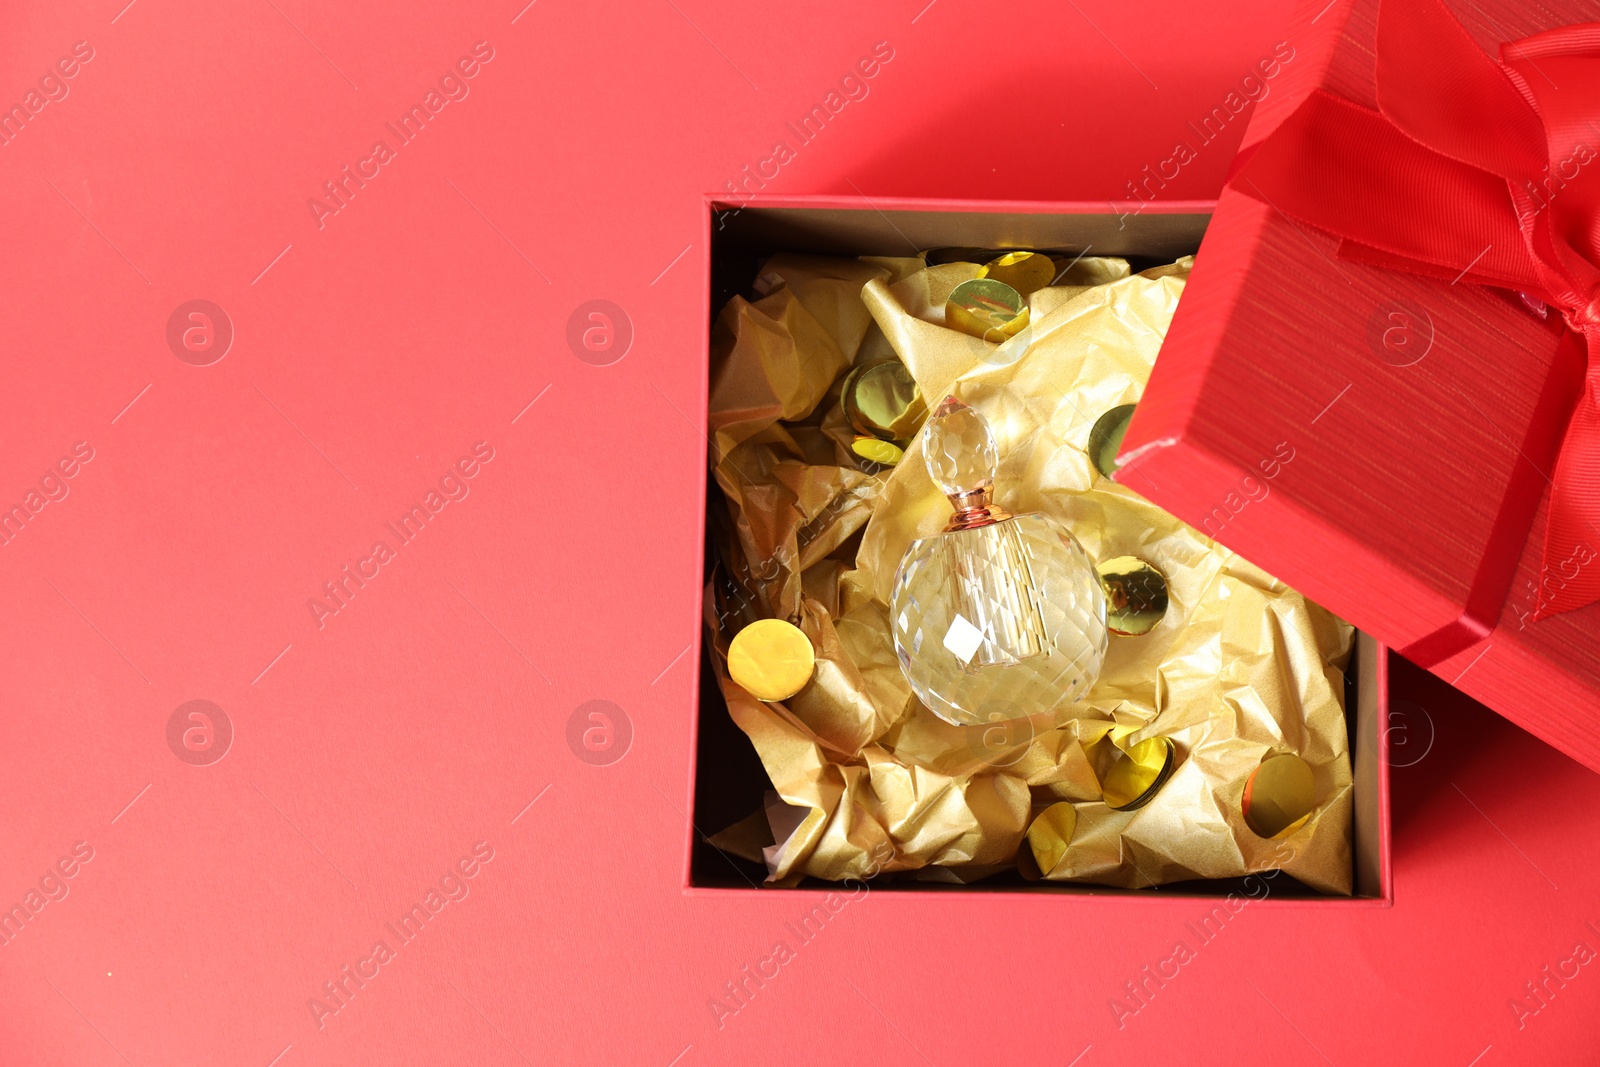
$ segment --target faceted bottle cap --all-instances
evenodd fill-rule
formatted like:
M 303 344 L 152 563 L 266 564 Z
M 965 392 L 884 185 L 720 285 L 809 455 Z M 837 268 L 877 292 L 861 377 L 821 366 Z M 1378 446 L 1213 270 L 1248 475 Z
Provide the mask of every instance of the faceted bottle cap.
M 951 394 L 941 402 L 926 423 L 924 440 L 925 458 L 932 481 L 948 496 L 965 498 L 991 490 L 998 463 L 998 449 L 986 419 L 978 412 Z

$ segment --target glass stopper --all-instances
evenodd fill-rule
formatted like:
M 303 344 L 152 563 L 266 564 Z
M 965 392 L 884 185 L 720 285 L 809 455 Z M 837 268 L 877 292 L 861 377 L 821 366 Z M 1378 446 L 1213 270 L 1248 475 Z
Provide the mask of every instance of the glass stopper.
M 959 507 L 976 494 L 989 495 L 998 465 L 998 449 L 986 419 L 972 408 L 952 395 L 942 401 L 927 421 L 924 445 L 926 462 L 932 481 Z

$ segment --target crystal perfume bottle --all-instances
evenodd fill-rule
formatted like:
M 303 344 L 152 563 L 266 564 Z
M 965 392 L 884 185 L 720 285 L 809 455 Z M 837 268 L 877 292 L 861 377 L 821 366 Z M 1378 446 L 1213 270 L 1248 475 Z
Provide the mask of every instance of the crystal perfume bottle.
M 1092 560 L 1068 529 L 1040 513 L 1012 516 L 993 505 L 993 483 L 999 452 L 985 417 L 951 395 L 929 417 L 924 432 L 925 460 L 933 480 L 956 509 L 941 534 L 912 543 L 901 560 L 891 595 L 891 627 L 900 665 L 915 693 L 939 717 L 957 725 L 974 725 L 1048 712 L 1082 697 L 1098 678 L 1107 644 L 1106 599 Z

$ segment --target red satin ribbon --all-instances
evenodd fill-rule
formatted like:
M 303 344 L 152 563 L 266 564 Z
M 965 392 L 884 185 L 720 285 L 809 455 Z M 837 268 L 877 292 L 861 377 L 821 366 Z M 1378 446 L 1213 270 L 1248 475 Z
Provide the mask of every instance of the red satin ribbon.
M 1549 434 L 1571 410 L 1551 479 L 1551 502 L 1544 536 L 1543 569 L 1534 620 L 1583 607 L 1600 599 L 1600 257 L 1600 24 L 1574 25 L 1502 45 L 1498 62 L 1481 50 L 1440 0 L 1386 0 L 1380 5 L 1376 46 L 1377 112 L 1318 89 L 1239 166 L 1230 183 L 1239 190 L 1340 239 L 1339 256 L 1374 265 L 1528 293 L 1559 311 L 1581 344 L 1569 343 L 1540 399 L 1531 434 Z M 1404 651 L 1423 662 L 1438 662 L 1485 636 L 1495 625 L 1545 481 L 1525 456 L 1518 466 L 1462 619 Z

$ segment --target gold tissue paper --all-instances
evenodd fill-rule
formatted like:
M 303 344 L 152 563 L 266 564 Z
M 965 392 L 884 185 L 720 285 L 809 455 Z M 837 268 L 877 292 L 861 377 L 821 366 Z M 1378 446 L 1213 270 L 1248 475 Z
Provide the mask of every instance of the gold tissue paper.
M 944 325 L 944 304 L 958 284 L 981 276 L 983 260 L 925 264 L 923 258 L 825 258 L 779 253 L 761 267 L 761 299 L 733 298 L 715 324 L 709 420 L 716 493 L 710 494 L 710 531 L 718 560 L 704 601 L 712 657 L 729 712 L 756 750 L 775 790 L 764 810 L 774 844 L 762 849 L 770 885 L 874 876 L 965 883 L 1020 869 L 1024 877 L 1132 888 L 1281 869 L 1318 892 L 1350 894 L 1352 790 L 1342 678 L 1353 635 L 1348 625 L 1102 473 L 1105 429 L 1094 426 L 1108 411 L 1138 402 L 1193 260 L 1135 273 L 1119 258 L 1063 258 L 1055 283 L 1028 294 L 1029 326 L 998 345 Z M 914 698 L 895 657 L 886 608 L 898 561 L 911 541 L 939 532 L 951 509 L 927 475 L 918 432 L 895 467 L 866 462 L 851 450 L 857 433 L 840 406 L 840 383 L 853 367 L 902 360 L 930 408 L 951 392 L 986 415 L 1000 447 L 999 505 L 1012 513 L 1043 512 L 1066 524 L 1096 561 L 1135 556 L 1166 576 L 1168 607 L 1146 634 L 1113 637 L 1101 676 L 1083 700 L 1026 718 L 964 728 L 941 721 Z M 733 634 L 758 619 L 784 619 L 799 627 L 816 652 L 812 680 L 788 700 L 763 702 L 730 679 L 726 659 Z M 1303 822 L 1272 840 L 1253 831 L 1241 808 L 1245 789 L 1264 760 L 1293 754 L 1310 767 L 1313 808 Z M 1127 807 L 1130 771 L 1154 776 L 1146 798 Z

